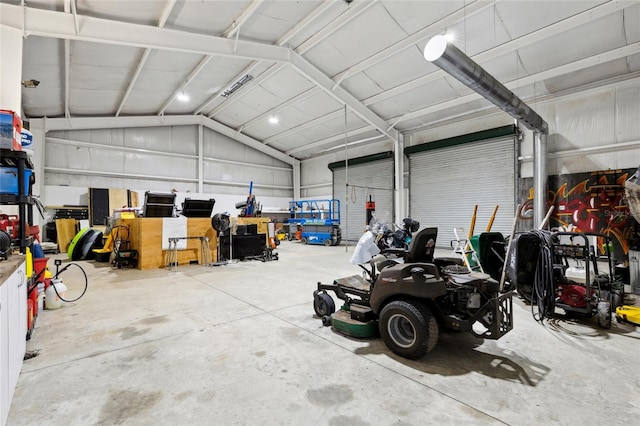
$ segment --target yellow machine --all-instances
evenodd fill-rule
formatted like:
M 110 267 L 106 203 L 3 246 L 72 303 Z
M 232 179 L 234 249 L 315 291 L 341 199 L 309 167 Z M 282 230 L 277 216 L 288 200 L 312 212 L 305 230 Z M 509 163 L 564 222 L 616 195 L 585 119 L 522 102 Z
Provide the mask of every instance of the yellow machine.
M 631 323 L 636 325 L 640 325 L 640 307 L 623 305 L 616 308 L 616 320 L 621 323 L 622 321 Z

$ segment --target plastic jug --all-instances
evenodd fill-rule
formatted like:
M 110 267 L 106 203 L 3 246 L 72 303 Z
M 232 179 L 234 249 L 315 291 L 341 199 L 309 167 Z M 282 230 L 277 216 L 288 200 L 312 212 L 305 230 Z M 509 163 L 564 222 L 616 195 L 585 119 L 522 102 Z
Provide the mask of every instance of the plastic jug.
M 29 247 L 26 247 L 26 275 L 29 280 L 33 275 L 33 258 L 32 253 Z
M 48 286 L 45 291 L 45 309 L 57 309 L 63 306 L 63 302 L 58 295 L 62 296 L 64 298 L 66 294 L 67 288 L 61 280 L 57 279 L 51 280 L 51 285 Z

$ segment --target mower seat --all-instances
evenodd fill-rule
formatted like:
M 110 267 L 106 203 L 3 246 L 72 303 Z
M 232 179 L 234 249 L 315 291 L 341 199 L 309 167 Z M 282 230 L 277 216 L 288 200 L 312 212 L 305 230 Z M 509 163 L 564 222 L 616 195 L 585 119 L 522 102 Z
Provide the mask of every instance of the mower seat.
M 411 241 L 408 253 L 406 254 L 405 261 L 407 263 L 413 263 L 417 262 L 428 263 L 433 263 L 435 247 L 437 235 L 437 230 L 436 226 L 431 228 L 425 228 L 418 233 Z

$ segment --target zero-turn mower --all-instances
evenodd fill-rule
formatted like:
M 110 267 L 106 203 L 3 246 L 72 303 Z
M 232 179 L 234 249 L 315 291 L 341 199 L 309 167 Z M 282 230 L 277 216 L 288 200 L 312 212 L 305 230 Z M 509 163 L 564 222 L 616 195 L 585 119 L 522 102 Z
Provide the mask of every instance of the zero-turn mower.
M 331 284 L 318 283 L 314 294 L 314 311 L 326 327 L 330 325 L 338 332 L 358 338 L 375 336 L 379 333 L 387 346 L 395 353 L 406 358 L 415 359 L 422 357 L 436 346 L 440 328 L 469 332 L 480 338 L 499 339 L 513 328 L 512 291 L 502 292 L 499 282 L 487 274 L 469 271 L 458 258 L 433 258 L 438 228 L 426 228 L 415 235 L 403 260 L 389 259 L 379 252 L 372 233 L 368 231 L 360 238 L 351 260 L 366 272 L 362 275 L 355 275 L 337 279 Z M 336 313 L 334 300 L 327 291 L 333 291 L 344 303 Z

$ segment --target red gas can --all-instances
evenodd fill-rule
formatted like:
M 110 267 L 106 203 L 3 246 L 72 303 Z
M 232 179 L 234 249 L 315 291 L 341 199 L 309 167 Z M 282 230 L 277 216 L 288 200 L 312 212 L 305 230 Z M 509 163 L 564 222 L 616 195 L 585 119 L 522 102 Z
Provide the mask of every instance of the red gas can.
M 17 215 L 12 215 L 0 214 L 0 228 L 6 232 L 10 235 L 13 240 L 19 238 L 19 220 Z

